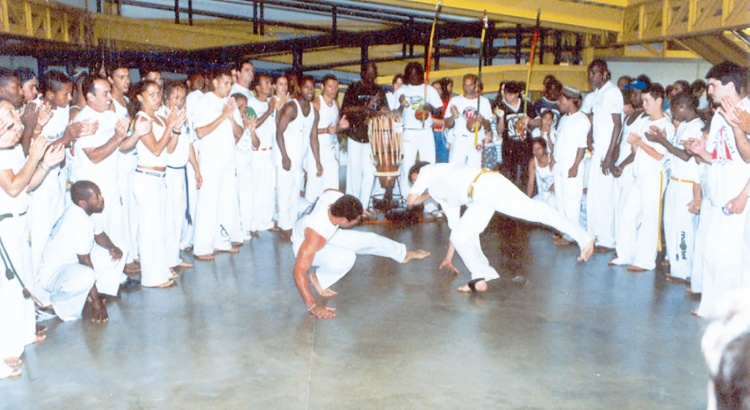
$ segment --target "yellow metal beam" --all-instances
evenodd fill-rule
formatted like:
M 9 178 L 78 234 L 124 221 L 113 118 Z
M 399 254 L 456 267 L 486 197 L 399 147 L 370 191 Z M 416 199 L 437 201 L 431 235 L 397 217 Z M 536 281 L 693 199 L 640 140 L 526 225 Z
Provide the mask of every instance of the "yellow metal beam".
M 677 38 L 721 32 L 725 30 L 746 29 L 750 26 L 750 0 L 652 0 L 629 6 L 624 11 L 622 19 L 623 24 L 621 41 L 625 44 L 644 43 L 651 43 L 673 38 Z
M 470 17 L 481 19 L 483 10 L 487 10 L 490 19 L 521 24 L 535 24 L 537 8 L 541 10 L 541 19 L 544 27 L 581 32 L 594 33 L 604 31 L 619 33 L 622 29 L 622 9 L 615 7 L 593 4 L 586 2 L 582 3 L 560 0 L 537 0 L 513 1 L 505 0 L 489 2 L 485 0 L 443 0 L 442 5 L 444 13 Z M 362 0 L 364 2 L 399 8 L 408 8 L 426 11 L 434 11 L 436 0 Z
M 681 38 L 677 41 L 699 54 L 708 61 L 714 64 L 717 64 L 723 61 L 730 61 L 743 66 L 747 66 L 750 61 L 748 58 L 748 53 L 736 44 L 727 38 L 722 34 L 710 34 L 712 35 L 694 36 Z
M 68 43 L 83 44 L 82 25 L 70 25 L 69 22 L 80 20 L 85 16 L 86 12 L 57 4 L 58 3 L 39 0 L 0 0 L 0 32 L 15 36 L 58 41 Z
M 150 20 L 126 18 L 101 14 L 93 14 L 94 26 L 94 32 L 96 39 L 101 39 L 131 43 L 144 44 L 154 48 L 192 50 L 265 41 L 273 41 L 272 37 L 241 33 L 235 31 L 221 30 L 176 24 Z

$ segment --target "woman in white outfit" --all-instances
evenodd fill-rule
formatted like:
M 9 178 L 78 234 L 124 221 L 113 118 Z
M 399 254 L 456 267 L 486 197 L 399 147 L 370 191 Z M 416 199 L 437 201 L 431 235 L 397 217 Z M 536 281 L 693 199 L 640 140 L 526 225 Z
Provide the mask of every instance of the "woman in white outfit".
M 142 287 L 167 287 L 173 285 L 176 274 L 170 271 L 165 237 L 166 223 L 166 185 L 165 181 L 167 161 L 167 153 L 175 150 L 186 116 L 184 109 L 175 110 L 166 118 L 155 115 L 161 104 L 161 92 L 157 83 L 150 81 L 141 81 L 136 90 L 136 104 L 140 111 L 135 115 L 153 120 L 152 132 L 141 137 L 136 145 L 138 164 L 135 171 L 133 186 L 138 212 L 138 219 L 140 230 L 138 240 L 139 251 L 141 258 Z

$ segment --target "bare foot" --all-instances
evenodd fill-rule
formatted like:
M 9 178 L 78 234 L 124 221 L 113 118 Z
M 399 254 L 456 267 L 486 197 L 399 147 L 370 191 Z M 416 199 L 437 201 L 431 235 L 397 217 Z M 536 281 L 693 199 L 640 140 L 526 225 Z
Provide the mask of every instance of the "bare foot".
M 259 232 L 257 231 L 252 231 L 251 233 L 251 237 L 259 237 Z
M 415 259 L 423 259 L 429 256 L 430 252 L 423 250 L 416 250 L 412 251 L 407 251 L 406 257 L 405 258 L 402 262 L 402 264 L 407 264 L 410 260 Z
M 41 335 L 37 334 L 35 337 L 34 344 L 38 344 L 45 341 L 46 339 L 46 335 Z
M 189 247 L 185 247 L 187 248 L 183 249 L 183 252 L 188 253 L 192 253 L 193 251 L 193 247 L 191 246 Z
M 317 277 L 316 272 L 312 271 L 309 276 L 310 281 L 318 294 L 322 297 L 327 298 L 336 297 L 337 293 L 329 288 L 323 289 L 320 285 Z
M 578 258 L 576 259 L 579 261 L 588 261 L 588 260 L 594 252 L 595 248 L 595 238 L 592 238 L 589 243 L 585 246 L 581 248 L 581 252 Z
M 486 281 L 482 280 L 478 280 L 474 285 L 475 290 L 476 288 L 476 293 L 480 293 L 485 292 L 488 288 Z M 457 291 L 465 293 L 474 293 L 470 287 L 468 283 L 465 285 L 463 285 L 457 288 Z
M 634 265 L 629 265 L 627 269 L 629 272 L 638 273 L 646 272 L 648 270 Z
M 148 286 L 151 288 L 167 288 L 173 286 L 176 282 L 172 279 L 171 279 L 166 282 L 153 286 Z
M 10 357 L 4 359 L 5 364 L 11 367 L 15 368 L 19 367 L 23 364 L 23 360 L 17 357 Z
M 10 372 L 5 375 L 5 378 L 9 378 L 7 379 L 18 377 L 22 374 L 22 370 L 17 368 L 14 368 L 10 370 Z
M 194 255 L 195 258 L 200 261 L 213 261 L 215 258 L 213 254 L 207 254 L 205 255 Z
M 238 249 L 233 247 L 231 248 L 226 250 L 218 249 L 214 249 L 214 252 L 217 253 L 222 253 L 237 254 L 241 251 Z
M 127 275 L 135 275 L 141 273 L 140 265 L 135 262 L 130 262 L 125 265 L 124 269 L 124 273 Z
M 234 248 L 238 248 L 244 246 L 244 243 L 242 242 L 231 242 L 232 247 Z
M 37 323 L 36 326 L 36 334 L 39 335 L 45 334 L 48 330 L 48 328 Z M 55 314 L 53 307 L 51 305 L 40 309 L 43 311 L 48 313 Z
M 92 321 L 98 323 L 104 323 L 108 322 L 108 314 L 107 310 L 105 306 L 98 297 L 92 298 L 90 295 L 86 300 L 91 304 L 92 312 Z
M 194 264 L 184 261 L 181 260 L 179 264 L 176 266 L 179 268 L 187 269 L 188 268 L 193 268 L 194 266 Z

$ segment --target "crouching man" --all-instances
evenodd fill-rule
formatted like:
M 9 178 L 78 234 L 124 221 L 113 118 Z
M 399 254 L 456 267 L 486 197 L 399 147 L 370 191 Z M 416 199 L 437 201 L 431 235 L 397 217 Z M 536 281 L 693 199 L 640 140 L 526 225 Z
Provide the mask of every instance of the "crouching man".
M 291 239 L 296 259 L 293 274 L 295 282 L 309 312 L 319 318 L 331 318 L 335 316 L 334 308 L 317 304 L 310 288 L 310 281 L 319 295 L 325 297 L 334 297 L 337 293 L 329 288 L 349 272 L 354 264 L 357 254 L 366 254 L 387 257 L 404 264 L 413 259 L 422 259 L 429 256 L 429 252 L 421 250 L 407 251 L 406 245 L 373 233 L 338 228 L 350 228 L 357 224 L 363 213 L 362 203 L 355 197 L 333 190 L 327 190 L 303 213 L 294 226 Z M 312 266 L 314 270 L 308 276 L 308 272 Z
M 105 232 L 98 228 L 91 216 L 95 213 L 101 213 L 104 208 L 104 202 L 99 187 L 92 182 L 83 180 L 72 185 L 71 190 L 72 203 L 56 223 L 46 245 L 39 273 L 41 286 L 50 294 L 51 305 L 56 315 L 65 322 L 80 319 L 85 303 L 89 301 L 92 311 L 92 320 L 96 322 L 108 322 L 108 314 L 98 287 L 104 286 L 103 293 L 117 295 L 124 265 L 123 252 L 113 244 Z M 93 253 L 106 254 L 108 257 L 94 256 L 96 264 L 92 263 Z

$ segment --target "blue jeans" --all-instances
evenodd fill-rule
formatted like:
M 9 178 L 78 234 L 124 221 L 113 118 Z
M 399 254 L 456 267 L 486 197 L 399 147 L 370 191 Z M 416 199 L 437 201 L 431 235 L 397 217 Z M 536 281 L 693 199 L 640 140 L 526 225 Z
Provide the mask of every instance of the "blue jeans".
M 433 131 L 434 138 L 436 150 L 436 163 L 447 163 L 449 158 L 449 153 L 446 140 L 442 130 L 440 131 Z

